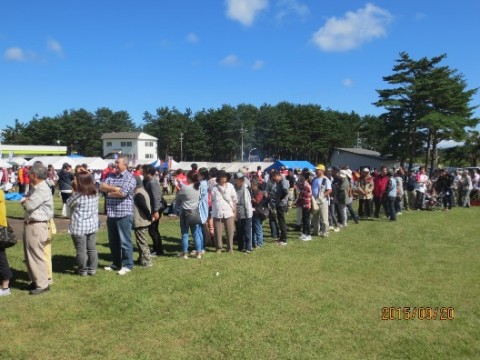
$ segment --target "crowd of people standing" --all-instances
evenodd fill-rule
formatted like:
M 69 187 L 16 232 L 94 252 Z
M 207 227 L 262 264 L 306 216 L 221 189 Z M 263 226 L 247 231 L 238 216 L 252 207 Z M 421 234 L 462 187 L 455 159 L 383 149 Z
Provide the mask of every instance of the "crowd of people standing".
M 422 166 L 417 172 L 382 167 L 378 170 L 365 168 L 352 171 L 348 166 L 327 168 L 319 163 L 313 171 L 309 169 L 279 169 L 264 173 L 260 167 L 253 171 L 243 168 L 233 175 L 215 168 L 197 168 L 196 164 L 186 173 L 180 170 L 170 174 L 168 182 L 174 186 L 165 189 L 166 174 L 161 174 L 151 165 L 139 166 L 133 170 L 128 168 L 128 158 L 120 157 L 100 174 L 94 176 L 83 164 L 74 169 L 66 163 L 59 172 L 40 163 L 24 169 L 18 176 L 28 176 L 28 181 L 22 180 L 25 195 L 21 201 L 25 211 L 24 222 L 24 245 L 25 261 L 31 282 L 26 288 L 33 296 L 49 290 L 52 283 L 51 242 L 55 229 L 53 221 L 53 194 L 57 185 L 63 202 L 62 215 L 70 218 L 69 231 L 76 251 L 77 273 L 81 276 L 95 276 L 98 266 L 98 253 L 96 247 L 96 234 L 99 228 L 99 195 L 105 196 L 105 209 L 107 216 L 107 231 L 112 263 L 104 269 L 124 276 L 134 268 L 132 229 L 138 249 L 137 263 L 143 267 L 152 267 L 152 257 L 165 255 L 160 230 L 160 217 L 168 209 L 179 216 L 180 247 L 179 258 L 189 259 L 190 255 L 200 260 L 210 244 L 217 254 L 234 252 L 234 239 L 240 252 L 248 254 L 257 248 L 262 248 L 264 243 L 263 223 L 267 220 L 271 238 L 280 246 L 288 245 L 286 215 L 289 209 L 296 209 L 296 224 L 301 241 L 311 241 L 315 236 L 328 237 L 330 231 L 338 232 L 352 221 L 358 224 L 359 220 L 379 218 L 382 210 L 388 220 L 393 221 L 404 211 L 429 209 L 432 203 L 439 204 L 446 212 L 455 206 L 469 207 L 472 194 L 478 193 L 480 178 L 478 171 L 451 174 L 444 170 L 439 170 L 430 178 Z M 10 294 L 9 281 L 12 276 L 4 248 L 0 250 L 0 272 L 2 283 L 1 296 Z M 7 222 L 4 199 L 0 196 L 0 225 Z M 175 201 L 169 207 L 164 198 L 166 193 L 175 193 Z M 193 251 L 189 253 L 190 235 L 193 239 Z M 358 209 L 353 208 L 353 199 L 358 199 Z M 147 233 L 154 244 L 151 250 Z M 223 243 L 224 231 L 226 242 L 225 248 Z

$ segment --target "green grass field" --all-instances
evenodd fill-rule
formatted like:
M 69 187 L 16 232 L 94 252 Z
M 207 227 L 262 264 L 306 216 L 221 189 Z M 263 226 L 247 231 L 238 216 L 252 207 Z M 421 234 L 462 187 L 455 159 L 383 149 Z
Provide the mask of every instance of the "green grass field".
M 169 256 L 155 259 L 154 267 L 149 269 L 136 268 L 124 277 L 100 269 L 95 277 L 75 276 L 75 252 L 69 234 L 58 234 L 53 243 L 54 284 L 50 293 L 32 297 L 17 288 L 28 282 L 21 243 L 7 251 L 16 278 L 11 296 L 0 299 L 1 359 L 339 359 L 480 359 L 480 263 L 479 224 L 480 208 L 456 209 L 450 212 L 406 212 L 394 223 L 383 220 L 353 224 L 327 238 L 304 243 L 296 240 L 299 234 L 291 230 L 287 247 L 281 247 L 271 243 L 249 255 L 239 253 L 218 255 L 209 251 L 204 258 L 184 260 L 174 257 L 180 248 L 178 220 L 165 219 L 160 225 Z M 414 320 L 382 320 L 382 307 L 454 307 L 454 320 L 419 320 L 419 313 Z M 103 229 L 99 232 L 98 247 L 101 267 L 110 264 L 106 233 Z M 15 213 L 17 204 L 10 203 L 7 211 Z M 289 212 L 289 224 L 293 223 L 294 213 Z

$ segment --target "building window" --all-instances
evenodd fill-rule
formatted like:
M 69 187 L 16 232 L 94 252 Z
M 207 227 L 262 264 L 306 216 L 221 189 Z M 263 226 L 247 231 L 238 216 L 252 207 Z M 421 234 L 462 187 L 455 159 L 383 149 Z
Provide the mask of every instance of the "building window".
M 132 147 L 132 142 L 130 141 L 122 141 L 121 143 L 121 147 Z
M 112 147 L 112 142 L 106 142 L 106 147 Z
M 154 143 L 150 141 L 146 141 L 145 143 L 145 147 L 153 147 L 154 145 Z
M 154 155 L 152 154 L 145 154 L 145 159 L 154 159 Z

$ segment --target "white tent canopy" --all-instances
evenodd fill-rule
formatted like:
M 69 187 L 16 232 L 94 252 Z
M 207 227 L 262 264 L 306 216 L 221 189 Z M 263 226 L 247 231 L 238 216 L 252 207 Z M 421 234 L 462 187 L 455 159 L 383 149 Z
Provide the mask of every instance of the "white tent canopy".
M 13 166 L 2 159 L 0 159 L 0 168 L 10 168 Z
M 19 157 L 11 157 L 13 158 L 6 160 L 8 159 L 3 159 L 3 160 L 11 163 L 15 163 L 19 165 L 23 165 L 27 163 L 27 160 L 25 158 Z
M 103 170 L 108 166 L 108 162 L 99 157 L 78 157 L 56 156 L 41 156 L 33 158 L 26 163 L 26 165 L 33 165 L 36 161 L 40 161 L 46 166 L 52 164 L 55 170 L 60 170 L 65 162 L 74 167 L 79 164 L 88 164 L 89 169 L 96 170 Z
M 191 170 L 191 163 L 195 163 L 198 165 L 198 169 L 204 167 L 208 169 L 214 167 L 215 167 L 219 170 L 224 170 L 230 173 L 235 173 L 244 168 L 248 169 L 249 172 L 256 171 L 258 166 L 261 166 L 262 171 L 269 166 L 273 164 L 273 162 L 235 162 L 229 163 L 211 162 L 188 162 L 184 161 L 176 164 L 178 165 L 175 168 L 172 164 L 172 170 L 182 169 L 183 170 Z
M 92 170 L 103 170 L 108 167 L 109 163 L 105 160 L 99 157 L 86 157 L 82 158 L 79 158 L 75 159 L 77 164 L 87 164 L 88 168 Z
M 35 162 L 39 161 L 41 162 L 46 166 L 51 165 L 49 164 L 53 165 L 54 169 L 59 170 L 61 169 L 64 163 L 69 163 L 72 167 L 76 165 L 74 158 L 70 158 L 66 156 L 38 156 L 40 157 L 35 157 L 28 161 L 26 165 L 32 166 Z

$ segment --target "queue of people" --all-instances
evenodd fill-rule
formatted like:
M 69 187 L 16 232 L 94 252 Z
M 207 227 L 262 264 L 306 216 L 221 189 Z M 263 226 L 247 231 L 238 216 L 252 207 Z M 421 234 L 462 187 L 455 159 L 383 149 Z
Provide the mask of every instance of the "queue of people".
M 456 205 L 469 208 L 471 194 L 479 191 L 479 173 L 459 172 L 453 175 L 444 170 L 437 171 L 431 179 L 427 176 L 424 168 L 420 167 L 417 173 L 382 166 L 379 170 L 366 168 L 353 171 L 346 166 L 327 168 L 319 163 L 313 172 L 308 169 L 282 169 L 268 173 L 241 169 L 233 176 L 223 170 L 199 168 L 192 163 L 192 169 L 186 173 L 180 170 L 175 173 L 175 187 L 176 195 L 172 211 L 179 215 L 179 229 L 181 244 L 180 258 L 187 259 L 192 256 L 200 260 L 210 244 L 217 254 L 234 252 L 234 239 L 240 252 L 248 254 L 264 245 L 263 224 L 267 219 L 271 237 L 280 246 L 287 245 L 287 226 L 285 218 L 290 208 L 296 208 L 299 240 L 310 241 L 317 236 L 328 237 L 330 231 L 337 232 L 348 226 L 349 221 L 356 223 L 365 219 L 379 218 L 382 210 L 389 221 L 396 221 L 403 211 L 429 209 L 432 201 L 447 211 Z M 96 247 L 96 234 L 99 229 L 98 206 L 100 193 L 104 193 L 107 218 L 107 231 L 112 263 L 103 269 L 122 275 L 128 274 L 134 267 L 132 229 L 138 249 L 138 265 L 151 268 L 153 257 L 165 255 L 159 228 L 159 220 L 168 206 L 162 196 L 165 192 L 160 176 L 152 165 L 144 165 L 133 170 L 128 168 L 128 159 L 121 156 L 102 173 L 100 181 L 83 165 L 73 169 L 66 163 L 56 175 L 41 163 L 36 163 L 24 172 L 28 174 L 28 190 L 21 202 L 24 209 L 24 235 L 25 261 L 30 281 L 26 288 L 32 296 L 48 292 L 52 283 L 51 242 L 54 231 L 52 182 L 57 182 L 66 215 L 70 218 L 69 231 L 76 251 L 77 273 L 81 276 L 95 276 L 98 266 L 98 253 Z M 2 282 L 1 296 L 10 295 L 9 282 L 12 275 L 4 249 L 0 249 L 0 274 Z M 6 224 L 6 209 L 2 190 L 0 197 L 0 226 Z M 190 235 L 193 239 L 193 251 L 189 253 Z M 352 207 L 355 198 L 359 200 L 357 211 Z M 147 232 L 153 244 L 150 250 Z M 222 243 L 225 231 L 226 246 Z

